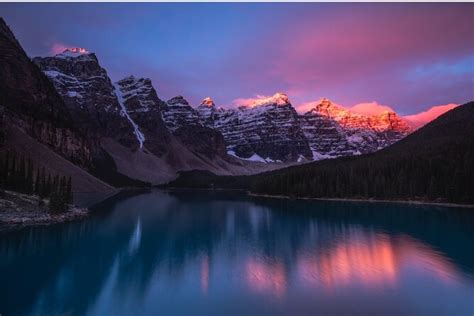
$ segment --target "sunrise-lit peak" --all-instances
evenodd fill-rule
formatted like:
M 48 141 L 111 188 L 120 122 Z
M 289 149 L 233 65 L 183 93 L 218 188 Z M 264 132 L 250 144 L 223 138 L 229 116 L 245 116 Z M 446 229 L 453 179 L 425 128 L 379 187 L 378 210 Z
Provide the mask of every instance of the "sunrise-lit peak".
M 330 100 L 326 98 L 322 98 L 320 101 L 320 105 L 324 107 L 328 107 L 332 105 L 332 104 Z
M 258 97 L 254 99 L 249 99 L 253 101 L 249 104 L 252 107 L 263 106 L 273 104 L 280 106 L 286 105 L 290 103 L 288 96 L 284 93 L 280 92 L 276 92 L 273 96 L 258 96 Z
M 315 101 L 314 109 L 318 110 L 316 111 L 329 110 L 336 110 L 343 109 L 342 107 L 332 103 L 328 98 L 323 98 L 316 102 Z
M 271 96 L 259 95 L 253 98 L 243 98 L 235 99 L 233 102 L 237 107 L 250 108 L 262 106 L 273 105 L 282 106 L 290 104 L 289 98 L 286 94 L 281 92 L 278 92 Z
M 280 105 L 284 105 L 289 103 L 289 99 L 287 95 L 286 94 L 281 92 L 276 92 L 272 97 L 276 104 Z
M 90 53 L 86 50 L 88 49 L 77 47 L 72 47 L 74 48 L 70 48 L 65 51 L 69 51 L 73 53 L 85 54 Z
M 201 105 L 202 106 L 211 107 L 215 106 L 215 104 L 214 102 L 210 97 L 206 97 L 206 98 L 202 100 Z
M 62 53 L 56 55 L 56 57 L 77 57 L 90 54 L 90 53 L 87 49 L 78 47 L 71 47 L 73 48 L 69 48 L 65 49 Z

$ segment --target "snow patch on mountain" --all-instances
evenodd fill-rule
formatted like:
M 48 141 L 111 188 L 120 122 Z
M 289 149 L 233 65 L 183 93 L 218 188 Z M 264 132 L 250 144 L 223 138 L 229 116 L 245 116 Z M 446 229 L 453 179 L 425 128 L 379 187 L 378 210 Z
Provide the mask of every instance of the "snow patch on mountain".
M 75 98 L 83 98 L 81 94 L 75 91 L 68 91 L 67 93 L 68 97 Z
M 317 161 L 327 159 L 331 159 L 336 157 L 330 155 L 324 154 L 322 154 L 316 151 L 312 151 L 312 157 L 314 161 Z
M 139 127 L 133 120 L 128 113 L 126 108 L 125 105 L 125 100 L 119 85 L 116 83 L 114 83 L 115 93 L 117 97 L 118 102 L 121 107 L 121 112 L 120 112 L 122 116 L 126 117 L 133 127 L 134 128 L 134 132 L 141 149 L 143 146 L 144 141 L 145 143 L 145 138 L 144 134 L 140 131 Z
M 256 162 L 266 163 L 275 162 L 275 161 L 269 158 L 265 159 L 255 153 L 251 156 L 247 158 L 241 157 L 236 154 L 235 151 L 231 150 L 229 150 L 227 151 L 228 155 L 235 157 L 242 160 Z

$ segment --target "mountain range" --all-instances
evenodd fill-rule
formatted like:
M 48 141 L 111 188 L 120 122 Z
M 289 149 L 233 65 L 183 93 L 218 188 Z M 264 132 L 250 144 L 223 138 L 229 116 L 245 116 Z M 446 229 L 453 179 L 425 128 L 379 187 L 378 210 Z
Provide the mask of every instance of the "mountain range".
M 81 48 L 71 48 L 54 56 L 29 58 L 2 18 L 0 24 L 0 78 L 1 139 L 3 149 L 10 148 L 29 156 L 39 165 L 45 167 L 51 172 L 70 173 L 75 191 L 109 190 L 113 187 L 150 183 L 155 184 L 165 183 L 175 178 L 179 172 L 190 170 L 205 170 L 222 175 L 252 174 L 310 161 L 371 153 L 391 145 L 413 132 L 414 125 L 390 110 L 374 115 L 361 114 L 323 99 L 303 115 L 297 112 L 286 94 L 278 93 L 235 108 L 218 107 L 211 98 L 204 99 L 200 105 L 194 107 L 181 95 L 166 101 L 160 99 L 150 79 L 131 76 L 113 82 L 95 54 Z

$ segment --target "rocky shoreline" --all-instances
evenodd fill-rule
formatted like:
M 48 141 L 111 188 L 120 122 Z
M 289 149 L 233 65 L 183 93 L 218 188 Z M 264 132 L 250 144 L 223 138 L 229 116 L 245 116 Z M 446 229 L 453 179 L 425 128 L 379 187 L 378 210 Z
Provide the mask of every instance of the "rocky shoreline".
M 67 222 L 84 218 L 89 215 L 89 210 L 85 208 L 81 208 L 71 204 L 68 209 L 60 213 L 51 213 L 48 208 L 48 201 L 37 196 L 28 195 L 10 191 L 5 191 L 3 195 L 0 198 L 0 231 L 16 229 L 31 226 L 36 226 L 49 225 Z

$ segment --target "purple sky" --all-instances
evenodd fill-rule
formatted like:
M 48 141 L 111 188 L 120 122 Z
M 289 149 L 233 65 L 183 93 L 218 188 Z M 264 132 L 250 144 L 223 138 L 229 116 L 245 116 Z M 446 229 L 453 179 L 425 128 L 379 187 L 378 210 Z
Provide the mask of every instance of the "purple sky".
M 218 105 L 232 105 L 236 99 L 267 95 L 280 91 L 287 93 L 295 107 L 325 97 L 348 107 L 359 103 L 375 101 L 391 107 L 403 115 L 421 111 L 435 105 L 466 102 L 474 99 L 474 3 L 451 4 L 397 3 L 342 4 L 306 3 L 301 4 L 275 3 L 200 4 L 196 3 L 101 4 L 95 3 L 71 4 L 9 4 L 1 3 L 0 14 L 12 28 L 17 37 L 30 56 L 49 55 L 63 47 L 81 46 L 95 53 L 114 81 L 130 74 L 151 78 L 160 97 L 166 100 L 180 93 L 196 106 L 204 97 L 211 96 Z

